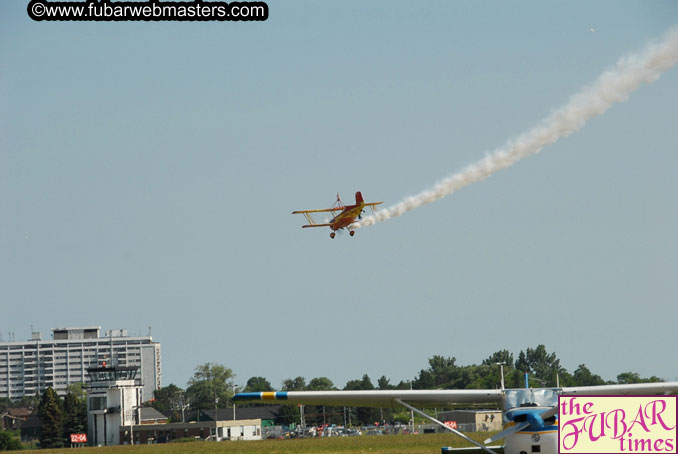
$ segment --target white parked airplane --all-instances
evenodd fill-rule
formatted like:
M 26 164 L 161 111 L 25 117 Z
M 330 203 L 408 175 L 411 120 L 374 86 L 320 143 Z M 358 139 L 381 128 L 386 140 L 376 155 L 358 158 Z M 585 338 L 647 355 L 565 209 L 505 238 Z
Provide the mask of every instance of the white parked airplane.
M 678 395 L 678 382 L 652 383 L 553 388 L 492 389 L 478 390 L 386 390 L 364 391 L 316 391 L 239 393 L 234 396 L 234 402 L 252 402 L 341 406 L 394 408 L 405 407 L 472 443 L 477 448 L 461 448 L 463 452 L 484 450 L 490 454 L 558 454 L 558 395 Z M 480 444 L 419 409 L 426 407 L 442 407 L 456 405 L 499 404 L 503 405 L 504 430 Z M 506 439 L 503 446 L 489 445 L 501 439 Z M 458 449 L 442 448 L 442 452 L 458 451 Z

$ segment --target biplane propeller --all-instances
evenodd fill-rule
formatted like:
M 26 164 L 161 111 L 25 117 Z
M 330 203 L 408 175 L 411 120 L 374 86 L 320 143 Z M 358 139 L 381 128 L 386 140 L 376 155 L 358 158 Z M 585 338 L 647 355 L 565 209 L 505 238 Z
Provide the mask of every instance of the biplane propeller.
M 326 209 L 293 211 L 293 214 L 302 214 L 306 217 L 308 224 L 302 226 L 302 228 L 321 227 L 330 227 L 331 230 L 330 237 L 335 238 L 337 229 L 348 229 L 350 236 L 354 236 L 356 230 L 351 230 L 349 226 L 355 222 L 356 218 L 361 219 L 365 207 L 369 207 L 375 211 L 375 206 L 384 202 L 365 202 L 360 191 L 355 193 L 355 204 L 351 205 L 343 205 L 337 193 L 337 200 L 334 207 Z M 331 213 L 333 217 L 329 222 L 323 223 L 317 223 L 312 216 L 316 213 Z

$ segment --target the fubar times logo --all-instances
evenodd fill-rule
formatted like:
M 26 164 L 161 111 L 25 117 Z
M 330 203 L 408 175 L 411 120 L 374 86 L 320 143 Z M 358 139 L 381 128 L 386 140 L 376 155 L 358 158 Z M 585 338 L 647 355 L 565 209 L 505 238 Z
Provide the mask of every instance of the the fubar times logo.
M 559 445 L 558 450 L 560 454 L 628 454 L 632 453 L 677 454 L 677 407 L 678 396 L 559 396 Z

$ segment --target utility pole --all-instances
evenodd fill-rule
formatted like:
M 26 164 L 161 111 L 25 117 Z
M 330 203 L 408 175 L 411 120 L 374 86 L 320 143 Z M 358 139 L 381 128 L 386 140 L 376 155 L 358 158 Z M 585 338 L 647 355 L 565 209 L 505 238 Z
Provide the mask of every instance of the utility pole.
M 185 409 L 189 408 L 190 406 L 190 400 L 186 399 L 185 401 L 185 395 L 182 394 L 182 400 L 180 401 L 181 407 L 182 423 L 186 422 L 185 421 Z
M 233 412 L 233 419 L 235 422 L 236 418 L 236 404 L 234 400 L 232 398 Z M 233 394 L 235 397 L 236 391 L 236 386 L 234 382 L 232 385 L 233 390 Z
M 215 394 L 215 417 L 214 415 L 215 421 L 215 441 L 218 441 L 218 414 L 217 410 L 218 398 L 216 395 L 216 391 Z
M 411 416 L 410 423 L 411 427 L 410 432 L 412 435 L 414 432 L 414 414 L 413 410 L 410 410 Z M 410 390 L 414 389 L 413 388 L 412 381 L 410 381 Z

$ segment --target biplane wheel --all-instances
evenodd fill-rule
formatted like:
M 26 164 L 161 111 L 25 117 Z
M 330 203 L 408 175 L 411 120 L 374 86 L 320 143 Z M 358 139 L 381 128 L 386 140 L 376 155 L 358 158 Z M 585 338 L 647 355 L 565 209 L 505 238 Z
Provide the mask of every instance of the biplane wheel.
M 330 238 L 334 239 L 336 235 L 336 234 L 337 233 L 333 232 L 331 233 L 330 234 Z
M 350 231 L 350 235 L 351 237 L 355 235 L 355 231 Z

